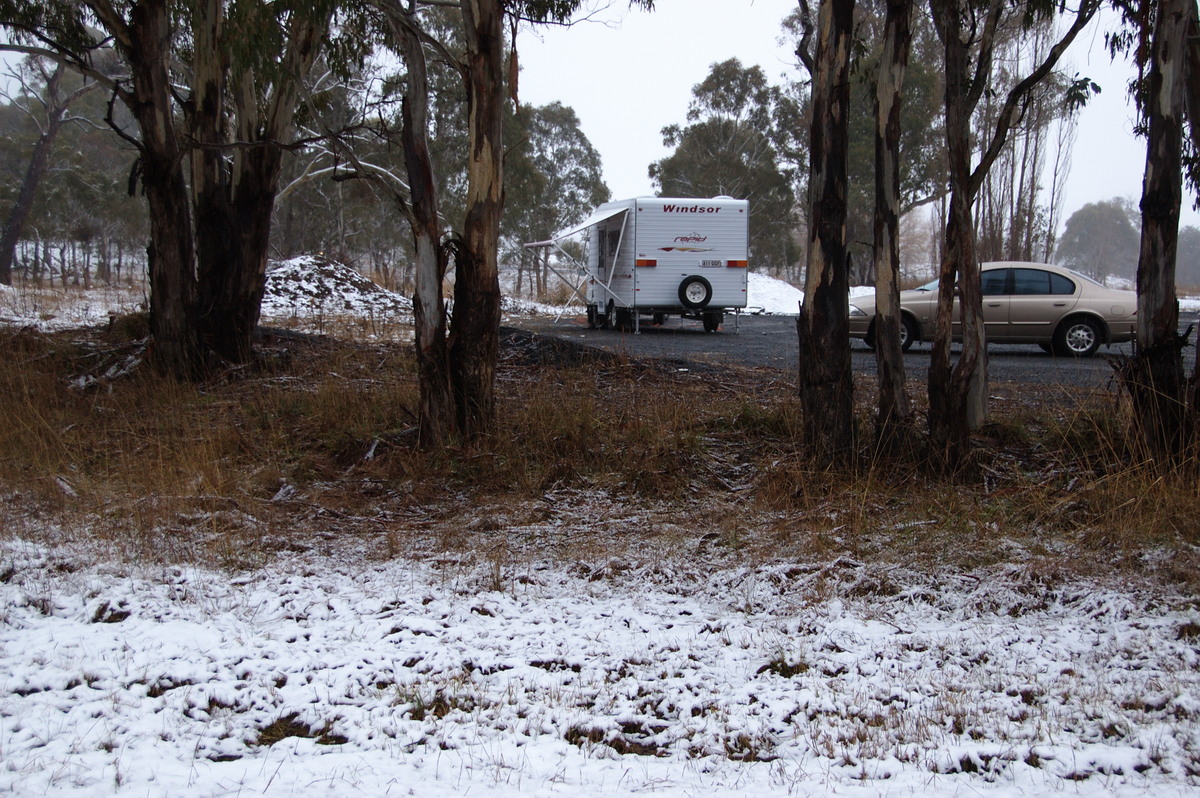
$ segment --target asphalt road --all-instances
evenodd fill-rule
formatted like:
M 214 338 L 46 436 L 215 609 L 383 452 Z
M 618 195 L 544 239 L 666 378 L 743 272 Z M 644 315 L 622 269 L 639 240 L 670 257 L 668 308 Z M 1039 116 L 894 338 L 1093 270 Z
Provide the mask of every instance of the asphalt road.
M 714 364 L 726 363 L 775 369 L 790 375 L 798 372 L 798 347 L 794 317 L 778 316 L 727 315 L 724 327 L 718 333 L 705 333 L 698 322 L 671 317 L 664 326 L 643 325 L 637 334 L 589 329 L 581 314 L 556 320 L 532 319 L 519 325 L 535 332 L 634 357 Z M 1114 372 L 1109 358 L 1133 353 L 1131 343 L 1104 347 L 1092 359 L 1053 358 L 1034 345 L 989 345 L 989 379 L 994 382 L 1014 382 L 1073 388 L 1110 388 Z M 904 356 L 910 380 L 925 381 L 929 367 L 931 344 L 918 343 Z M 852 365 L 856 373 L 873 374 L 876 368 L 874 353 L 860 341 L 852 341 Z M 1181 333 L 1190 324 L 1200 324 L 1194 312 L 1181 317 Z M 1190 372 L 1194 354 L 1192 349 L 1185 350 L 1185 365 Z

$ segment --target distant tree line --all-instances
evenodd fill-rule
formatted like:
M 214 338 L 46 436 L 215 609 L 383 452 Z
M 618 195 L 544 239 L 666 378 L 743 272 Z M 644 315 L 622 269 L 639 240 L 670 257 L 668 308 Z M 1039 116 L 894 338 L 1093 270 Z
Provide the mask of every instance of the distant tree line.
M 29 58 L 14 64 L 4 77 L 9 90 L 0 97 L 0 168 L 4 177 L 0 184 L 0 283 L 10 284 L 14 267 L 19 275 L 36 280 L 55 280 L 74 285 L 138 275 L 144 270 L 144 251 L 147 228 L 145 210 L 139 198 L 131 197 L 125 188 L 132 159 L 128 149 L 104 125 L 106 99 L 94 82 L 84 81 L 78 74 L 43 59 Z

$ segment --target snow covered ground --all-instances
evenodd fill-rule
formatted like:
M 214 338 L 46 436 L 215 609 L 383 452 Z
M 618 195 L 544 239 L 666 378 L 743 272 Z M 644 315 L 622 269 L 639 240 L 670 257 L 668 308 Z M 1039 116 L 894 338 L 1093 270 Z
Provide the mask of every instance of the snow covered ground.
M 262 569 L 232 574 L 188 566 L 142 566 L 97 558 L 96 552 L 10 540 L 3 546 L 3 624 L 0 628 L 0 792 L 17 795 L 213 796 L 218 795 L 550 795 L 1179 796 L 1200 794 L 1200 642 L 1195 607 L 1129 591 L 1068 583 L 1054 587 L 1017 570 L 953 577 L 934 583 L 848 561 L 703 569 L 693 557 L 649 564 L 528 562 L 504 568 L 455 556 L 432 562 L 357 562 L 354 553 L 288 555 Z
M 686 538 L 676 551 L 562 562 L 537 541 L 576 533 L 553 519 L 536 528 L 477 530 L 479 552 L 444 551 L 420 558 L 375 559 L 331 531 L 254 570 L 230 572 L 183 563 L 137 563 L 63 535 L 50 529 L 0 540 L 0 793 L 23 796 L 444 795 L 881 796 L 1200 796 L 1200 611 L 1195 598 L 1138 585 L 1087 583 L 1057 572 L 1013 564 L 941 576 L 855 561 L 748 563 Z M 404 300 L 333 274 L 322 283 L 298 266 L 290 290 L 271 288 L 267 319 L 339 312 L 404 314 Z M 55 326 L 102 321 L 111 309 L 99 299 L 86 309 L 0 311 L 10 323 Z M 795 312 L 796 289 L 755 278 L 750 296 L 766 312 Z M 520 555 L 488 557 L 502 543 Z M 538 312 L 513 302 L 507 312 Z

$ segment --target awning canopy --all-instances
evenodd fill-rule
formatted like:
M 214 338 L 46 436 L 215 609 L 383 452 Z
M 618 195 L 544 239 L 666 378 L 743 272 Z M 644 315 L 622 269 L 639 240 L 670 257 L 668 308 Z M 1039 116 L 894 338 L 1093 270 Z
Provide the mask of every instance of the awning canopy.
M 630 207 L 626 205 L 619 207 L 611 207 L 597 210 L 584 220 L 555 234 L 552 238 L 545 241 L 526 243 L 525 248 L 549 246 L 560 240 L 576 234 L 594 225 L 628 211 Z

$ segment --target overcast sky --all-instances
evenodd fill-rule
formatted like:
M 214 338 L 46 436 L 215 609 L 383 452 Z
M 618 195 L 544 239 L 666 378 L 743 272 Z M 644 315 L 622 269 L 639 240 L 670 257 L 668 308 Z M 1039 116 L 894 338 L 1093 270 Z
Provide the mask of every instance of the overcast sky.
M 629 9 L 626 0 L 616 0 L 591 18 L 568 28 L 546 28 L 522 32 L 517 42 L 521 66 L 520 101 L 538 105 L 558 100 L 576 109 L 584 132 L 602 156 L 605 178 L 616 199 L 653 194 L 654 187 L 647 174 L 648 164 L 669 154 L 662 144 L 660 130 L 668 124 L 684 124 L 692 87 L 704 79 L 711 64 L 736 56 L 746 65 L 759 64 L 773 81 L 798 76 L 790 46 L 779 43 L 781 20 L 797 7 L 796 0 L 656 0 L 653 13 Z M 1132 137 L 1133 111 L 1124 89 L 1132 69 L 1126 62 L 1111 63 L 1102 46 L 1104 21 L 1086 30 L 1069 54 L 1065 71 L 1090 76 L 1102 85 L 1102 93 L 1082 112 L 1071 172 L 1064 199 L 1063 221 L 1083 204 L 1115 197 L 1139 198 L 1145 153 L 1144 144 Z M 1185 199 L 1183 224 L 1200 225 L 1200 216 L 1190 211 L 1190 198 Z

